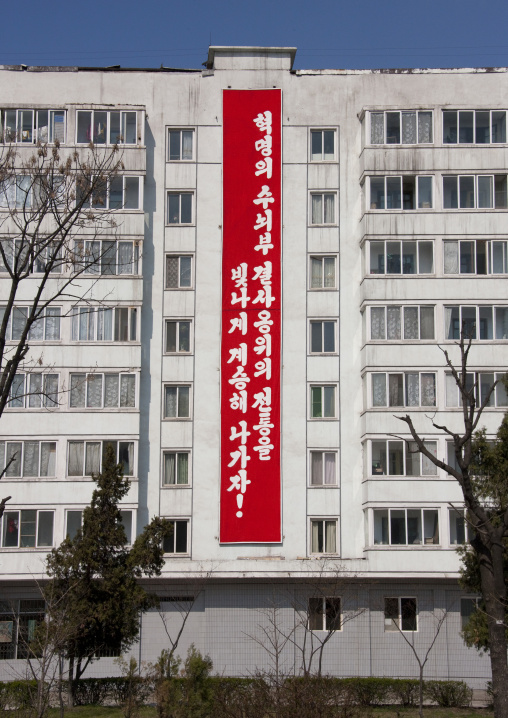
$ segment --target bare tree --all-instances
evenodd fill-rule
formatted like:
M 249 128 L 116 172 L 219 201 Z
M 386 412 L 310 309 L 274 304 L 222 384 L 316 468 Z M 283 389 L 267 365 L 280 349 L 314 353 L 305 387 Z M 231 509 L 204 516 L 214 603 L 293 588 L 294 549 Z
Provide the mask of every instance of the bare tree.
M 458 388 L 462 410 L 462 429 L 458 432 L 437 423 L 434 418 L 430 419 L 433 427 L 444 433 L 453 444 L 455 463 L 452 465 L 440 460 L 429 451 L 409 415 L 396 417 L 407 425 L 419 452 L 436 466 L 455 478 L 461 488 L 469 522 L 473 530 L 470 544 L 479 561 L 481 593 L 486 607 L 491 665 L 495 718 L 508 718 L 508 681 L 507 642 L 505 628 L 505 614 L 507 603 L 507 588 L 505 583 L 503 554 L 508 533 L 508 477 L 504 476 L 478 478 L 476 470 L 478 460 L 475 443 L 481 417 L 489 403 L 497 382 L 493 383 L 483 400 L 478 402 L 479 388 L 476 381 L 470 383 L 467 370 L 472 341 L 462 333 L 458 345 L 460 352 L 460 365 L 457 369 L 447 351 L 443 351 L 445 360 Z
M 84 299 L 102 268 L 110 259 L 99 238 L 114 235 L 117 225 L 114 210 L 121 206 L 123 200 L 111 199 L 116 176 L 123 168 L 122 156 L 116 145 L 107 149 L 90 144 L 87 148 L 61 150 L 57 140 L 53 146 L 39 143 L 27 154 L 24 147 L 7 146 L 0 157 L 0 277 L 2 281 L 2 305 L 0 309 L 0 417 L 7 405 L 18 405 L 27 395 L 40 397 L 41 405 L 50 407 L 58 404 L 58 389 L 43 373 L 48 370 L 41 352 L 31 353 L 31 341 L 39 336 L 46 317 L 56 317 L 56 312 L 52 307 L 57 299 L 74 303 Z M 10 497 L 4 497 L 0 503 L 1 516 Z M 87 281 L 80 282 L 81 275 L 87 275 Z M 0 478 L 6 473 L 6 466 Z

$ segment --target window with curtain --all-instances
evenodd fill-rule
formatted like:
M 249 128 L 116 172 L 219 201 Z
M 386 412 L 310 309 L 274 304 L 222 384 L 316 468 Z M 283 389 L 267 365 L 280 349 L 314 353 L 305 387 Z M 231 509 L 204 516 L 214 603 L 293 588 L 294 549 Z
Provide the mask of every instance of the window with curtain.
M 337 485 L 337 474 L 336 470 L 337 458 L 337 451 L 313 451 L 310 452 L 310 482 L 311 486 L 333 486 Z
M 164 418 L 169 419 L 186 419 L 190 418 L 190 385 L 166 385 L 164 388 Z
M 310 256 L 310 289 L 314 290 L 323 289 L 336 289 L 336 260 L 334 256 Z
M 54 477 L 56 464 L 56 442 L 52 441 L 0 441 L 0 471 L 5 470 L 6 477 Z
M 401 111 L 378 111 L 370 112 L 370 144 L 428 144 L 433 142 L 433 113 L 429 110 L 403 110 Z
M 37 341 L 56 341 L 60 340 L 60 331 L 61 307 L 47 307 L 39 313 L 39 317 L 32 325 L 29 331 L 28 338 L 30 342 Z M 26 326 L 27 319 L 31 311 L 31 307 L 26 307 L 14 306 L 6 328 L 6 341 L 19 341 Z M 5 313 L 5 307 L 0 306 L 0 322 L 2 321 Z
M 70 377 L 70 386 L 69 407 L 74 408 L 89 408 L 93 409 L 110 408 L 135 408 L 135 374 L 101 373 L 72 373 Z
M 26 374 L 16 374 L 11 385 L 9 396 L 8 408 L 54 408 L 58 406 L 58 397 L 59 391 L 58 386 L 59 374 L 42 374 L 38 373 Z
M 336 192 L 321 192 L 323 193 L 311 192 L 311 225 L 332 225 L 336 223 L 335 212 Z
M 192 255 L 166 255 L 166 289 L 188 289 L 192 288 Z
M 194 129 L 168 129 L 168 161 L 192 161 L 194 158 L 194 153 L 193 149 L 194 145 L 194 138 L 195 134 Z
M 434 340 L 434 307 L 424 306 L 406 306 L 402 307 L 389 305 L 390 306 L 370 307 L 370 337 L 371 341 L 423 340 Z
M 417 407 L 436 406 L 436 374 L 427 372 L 400 372 L 386 373 L 371 373 L 372 401 L 372 407 L 396 407 L 400 406 Z
M 93 441 L 69 441 L 68 446 L 67 469 L 68 476 L 90 476 L 101 471 L 103 460 L 110 445 L 113 449 L 117 463 L 122 464 L 124 476 L 131 476 L 135 475 L 135 469 L 134 442 L 130 441 L 122 441 L 106 439 L 101 441 L 97 440 Z
M 169 451 L 163 453 L 163 486 L 170 486 L 187 485 L 190 483 L 189 464 L 190 451 Z
M 310 523 L 311 535 L 311 554 L 333 554 L 337 553 L 337 519 L 312 519 Z

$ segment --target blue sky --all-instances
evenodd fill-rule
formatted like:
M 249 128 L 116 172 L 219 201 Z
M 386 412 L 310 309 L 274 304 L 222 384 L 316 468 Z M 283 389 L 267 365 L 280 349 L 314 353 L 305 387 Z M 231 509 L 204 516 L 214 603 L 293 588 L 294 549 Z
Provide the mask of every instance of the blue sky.
M 66 0 L 26 0 L 16 11 L 4 12 L 0 33 L 0 64 L 107 66 L 197 68 L 206 60 L 208 45 L 282 45 L 298 47 L 295 68 L 342 68 L 508 66 L 508 0 L 364 0 L 355 2 L 340 0 L 251 0 L 185 0 L 86 0 L 80 3 Z

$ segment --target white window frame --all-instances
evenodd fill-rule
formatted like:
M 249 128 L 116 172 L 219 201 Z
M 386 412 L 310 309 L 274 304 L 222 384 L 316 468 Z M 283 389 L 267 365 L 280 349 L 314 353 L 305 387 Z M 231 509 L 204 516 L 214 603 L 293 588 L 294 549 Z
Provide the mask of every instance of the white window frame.
M 443 210 L 446 212 L 480 210 L 495 210 L 497 209 L 506 210 L 508 206 L 508 181 L 506 173 L 495 173 L 491 174 L 442 174 Z M 450 186 L 453 179 L 456 180 L 456 185 L 455 190 L 457 206 L 445 206 L 446 195 L 445 190 L 445 182 Z M 491 182 L 490 190 L 491 204 L 486 204 L 481 199 L 481 185 L 483 179 L 489 179 Z M 504 194 L 504 199 L 498 198 L 499 191 L 496 191 L 496 178 L 504 178 L 505 187 Z M 473 204 L 468 204 L 461 205 L 461 195 L 462 191 L 470 193 L 472 191 Z M 461 180 L 473 179 L 473 190 L 461 190 Z
M 444 304 L 444 324 L 445 332 L 444 341 L 457 341 L 467 322 L 470 323 L 471 319 L 463 319 L 464 310 L 474 310 L 475 316 L 471 326 L 472 330 L 463 333 L 471 336 L 471 340 L 483 342 L 487 341 L 500 342 L 508 340 L 508 305 L 480 305 Z M 450 326 L 448 332 L 446 332 L 447 324 L 447 314 L 449 314 L 451 319 L 453 310 L 458 310 L 459 318 L 459 322 L 458 326 L 450 322 Z M 487 333 L 482 327 L 482 322 L 488 321 L 487 327 L 490 325 L 492 337 L 487 337 L 481 335 Z M 498 317 L 501 312 L 497 310 L 503 310 L 507 315 L 507 321 L 501 321 Z M 490 311 L 490 318 L 484 317 Z M 504 336 L 499 336 L 502 332 Z M 450 332 L 453 336 L 449 336 Z
M 28 108 L 2 108 L 0 112 L 0 142 L 7 144 L 13 143 L 28 144 L 35 144 L 39 141 L 43 144 L 54 144 L 56 139 L 61 144 L 65 144 L 66 138 L 67 112 L 62 109 Z M 22 123 L 21 119 L 22 113 L 32 113 L 31 130 L 31 138 L 27 139 L 23 139 L 22 134 Z M 6 113 L 11 113 L 16 112 L 15 125 L 14 132 L 7 138 L 6 129 Z M 55 126 L 55 115 L 63 115 L 63 132 L 61 137 L 56 137 Z M 40 124 L 40 120 L 39 113 L 48 112 L 48 124 L 44 125 Z M 43 128 L 49 128 L 49 135 L 46 131 L 47 138 L 45 140 L 41 135 Z
M 194 286 L 193 268 L 194 264 L 194 255 L 190 254 L 166 254 L 165 257 L 166 260 L 165 265 L 165 289 L 171 291 L 179 290 L 184 291 L 193 290 Z M 178 282 L 177 286 L 168 286 L 168 260 L 172 260 L 178 260 Z M 182 285 L 182 278 L 183 274 L 182 265 L 182 259 L 189 259 L 190 263 L 189 275 L 189 286 Z
M 190 518 L 184 517 L 163 517 L 168 521 L 174 524 L 173 532 L 171 536 L 164 540 L 164 555 L 172 558 L 181 557 L 186 557 L 190 556 L 191 536 L 191 522 Z M 176 542 L 178 538 L 178 525 L 182 525 L 186 523 L 186 551 L 176 551 Z M 173 544 L 173 551 L 167 551 L 165 547 L 166 541 L 172 540 Z
M 3 477 L 8 480 L 18 478 L 26 478 L 30 479 L 41 478 L 47 479 L 56 477 L 57 455 L 57 441 L 38 440 L 38 439 L 23 440 L 9 439 L 5 438 L 0 441 L 0 474 L 5 468 L 5 473 Z M 26 473 L 25 468 L 26 444 L 38 444 L 38 466 L 36 475 Z M 45 474 L 41 473 L 42 465 L 42 445 L 49 445 L 49 450 L 53 457 L 53 461 L 48 463 L 53 463 L 53 472 Z M 17 454 L 18 450 L 20 452 L 19 461 L 20 473 L 9 473 L 10 466 L 15 466 L 18 462 L 12 462 L 7 469 L 6 465 L 8 462 L 7 457 L 12 458 L 13 453 Z M 21 449 L 10 449 L 14 445 L 20 445 Z
M 309 141 L 309 161 L 312 163 L 337 162 L 337 132 L 335 128 L 313 128 L 310 130 Z M 331 133 L 333 140 L 333 152 L 331 158 L 324 158 L 324 145 L 325 137 L 324 133 Z M 321 158 L 316 158 L 313 152 L 313 135 L 316 135 L 321 134 Z
M 338 207 L 337 194 L 337 190 L 313 190 L 309 192 L 309 223 L 311 227 L 318 227 L 337 226 L 337 213 Z M 321 204 L 321 219 L 324 221 L 318 222 L 313 222 L 313 200 L 316 196 L 321 198 L 320 206 Z M 326 197 L 333 197 L 333 217 L 331 221 L 325 221 L 324 213 Z
M 434 240 L 414 239 L 412 240 L 369 240 L 365 245 L 368 250 L 366 273 L 368 277 L 379 276 L 401 276 L 405 277 L 430 276 L 435 274 L 434 247 Z M 416 244 L 414 256 L 416 260 L 415 272 L 404 272 L 404 248 L 410 244 Z M 432 266 L 431 271 L 420 271 L 422 262 L 423 249 L 426 244 L 432 246 Z M 390 244 L 395 250 L 395 245 L 399 245 L 398 258 L 398 263 L 400 267 L 400 272 L 388 271 L 390 253 L 388 251 Z M 378 260 L 378 269 L 373 271 L 372 267 L 374 256 L 382 256 L 379 254 L 373 255 L 374 245 L 380 245 L 383 244 L 383 271 L 379 271 L 379 258 Z
M 418 305 L 408 304 L 406 305 L 370 305 L 368 313 L 369 321 L 368 330 L 370 342 L 396 342 L 431 341 L 435 341 L 436 336 L 435 327 L 435 305 Z M 405 337 L 405 331 L 406 326 L 405 319 L 405 311 L 408 309 L 416 309 L 418 314 L 418 337 Z M 394 310 L 399 309 L 399 323 L 401 336 L 397 338 L 388 338 L 388 318 L 387 314 L 390 309 Z M 384 338 L 372 338 L 373 310 L 383 310 L 384 316 Z M 433 320 L 433 337 L 428 337 L 422 338 L 422 317 L 421 319 L 422 310 L 432 310 Z
M 69 377 L 69 410 L 88 411 L 113 410 L 120 409 L 124 410 L 135 409 L 137 405 L 137 386 L 136 373 L 132 372 L 106 371 L 102 372 L 70 372 Z M 117 377 L 117 389 L 118 405 L 114 406 L 105 406 L 106 392 L 106 377 Z M 122 405 L 122 378 L 125 377 L 134 382 L 134 405 Z M 100 406 L 94 406 L 89 403 L 89 390 L 90 384 L 99 380 L 101 383 L 101 402 Z M 84 397 L 84 404 L 73 404 L 73 392 L 81 388 L 83 389 Z M 74 378 L 79 376 L 79 380 Z
M 309 291 L 333 291 L 337 289 L 336 266 L 337 263 L 335 255 L 309 255 Z M 321 282 L 319 286 L 313 286 L 312 281 L 313 283 L 313 261 L 317 262 L 321 262 L 321 268 L 320 272 L 321 276 Z M 333 284 L 326 286 L 327 278 L 325 268 L 328 260 L 332 260 L 333 264 Z
M 165 319 L 164 330 L 164 339 L 165 355 L 178 355 L 189 356 L 193 354 L 193 322 L 191 318 L 182 317 L 184 318 L 177 318 Z M 188 350 L 179 349 L 181 332 L 181 324 L 188 324 Z M 175 324 L 175 350 L 173 351 L 168 349 L 168 330 L 170 324 Z
M 397 146 L 401 145 L 412 146 L 419 144 L 429 146 L 434 143 L 434 115 L 433 110 L 419 110 L 406 109 L 402 110 L 372 110 L 368 113 L 369 117 L 368 135 L 369 141 L 367 144 L 376 147 L 387 145 L 389 146 L 393 145 Z M 416 134 L 417 140 L 413 143 L 406 143 L 402 141 L 403 135 L 402 127 L 403 127 L 402 115 L 415 114 L 416 128 Z M 418 117 L 420 113 L 431 115 L 431 132 L 432 138 L 429 142 L 421 140 L 420 137 Z M 394 142 L 388 141 L 387 118 L 388 114 L 399 114 L 399 142 Z M 383 142 L 372 142 L 372 115 L 383 115 Z
M 418 632 L 418 602 L 416 597 L 412 596 L 384 596 L 384 632 L 393 632 L 414 633 Z M 414 602 L 414 622 L 415 628 L 404 628 L 403 604 L 402 601 L 409 601 Z M 387 617 L 387 601 L 397 601 L 397 620 L 392 617 Z M 410 620 L 413 620 L 411 615 Z
M 167 190 L 166 195 L 166 226 L 172 227 L 175 226 L 193 226 L 195 223 L 195 190 Z M 182 196 L 190 196 L 191 200 L 190 215 L 190 222 L 182 222 Z M 179 197 L 178 206 L 178 215 L 175 217 L 176 221 L 170 221 L 170 212 L 169 207 L 170 197 Z
M 28 335 L 28 339 L 31 344 L 35 342 L 61 342 L 61 317 L 62 319 L 61 307 L 51 305 L 37 311 L 39 318 L 33 323 Z M 32 309 L 32 306 L 24 306 L 14 305 L 6 327 L 6 341 L 19 341 L 27 319 Z M 19 312 L 21 320 L 25 319 L 23 328 L 19 333 L 19 337 L 17 330 L 13 338 L 14 321 L 13 320 Z M 48 327 L 51 323 L 51 320 L 58 320 L 54 322 L 58 327 L 58 338 L 52 338 L 46 335 L 50 333 Z M 38 338 L 34 337 L 34 330 L 37 324 L 42 325 L 42 338 Z M 5 306 L 0 306 L 0 322 L 2 321 L 5 313 Z
M 453 240 L 443 239 L 443 272 L 444 276 L 481 276 L 492 275 L 503 276 L 508 274 L 508 240 L 501 240 L 487 239 L 489 240 L 471 239 Z M 446 251 L 447 247 L 452 248 L 453 246 L 454 262 L 458 271 L 452 271 L 446 268 L 446 255 L 451 253 Z M 486 255 L 485 266 L 485 271 L 478 271 L 479 259 L 482 255 Z M 467 245 L 475 244 L 471 252 L 467 252 Z M 494 271 L 494 262 L 496 262 L 496 270 L 501 266 L 500 271 Z M 467 264 L 470 257 L 472 260 L 471 265 Z M 470 265 L 472 271 L 467 270 Z
M 437 372 L 416 371 L 403 371 L 395 370 L 384 372 L 369 372 L 367 376 L 370 378 L 371 389 L 370 394 L 371 399 L 370 406 L 373 409 L 378 409 L 398 407 L 423 408 L 437 407 Z M 402 385 L 403 403 L 390 404 L 390 376 L 402 377 Z M 424 391 L 423 378 L 427 376 L 434 376 L 434 403 L 423 403 L 424 395 Z M 418 404 L 411 404 L 407 401 L 408 395 L 408 383 L 409 377 L 414 377 L 418 375 Z M 379 383 L 382 384 L 382 377 L 386 377 L 384 383 L 385 404 L 374 404 L 374 388 L 375 384 L 374 377 L 379 377 Z
M 39 508 L 14 508 L 7 507 L 1 520 L 0 531 L 1 547 L 5 549 L 43 549 L 48 550 L 55 545 L 55 512 L 53 509 Z M 34 545 L 21 546 L 21 538 L 22 512 L 36 512 L 35 535 Z M 50 544 L 39 543 L 40 513 L 51 514 L 52 518 L 52 538 Z M 10 514 L 18 513 L 18 523 L 17 527 L 18 535 L 16 546 L 5 546 L 6 523 L 10 520 Z
M 83 268 L 83 275 L 124 277 L 139 276 L 140 272 L 139 259 L 139 242 L 135 240 L 97 239 L 95 240 L 75 240 L 74 247 L 74 261 L 78 268 Z M 120 263 L 120 245 L 130 245 L 132 249 L 132 261 L 126 265 Z M 107 254 L 112 247 L 115 245 L 115 257 L 114 265 L 110 262 L 111 257 Z M 122 269 L 130 269 L 130 271 L 122 271 Z M 100 244 L 100 248 L 96 246 Z
M 164 383 L 163 400 L 163 419 L 169 421 L 187 421 L 192 420 L 193 412 L 193 387 L 192 383 Z M 166 416 L 166 390 L 170 388 L 177 388 L 176 397 L 176 416 Z M 187 416 L 179 416 L 179 410 L 178 406 L 180 401 L 180 389 L 188 389 L 188 402 L 189 410 Z
M 488 145 L 495 145 L 506 144 L 507 140 L 506 133 L 506 110 L 480 109 L 465 109 L 459 110 L 445 109 L 442 114 L 443 144 L 461 145 L 477 145 L 481 146 Z M 462 142 L 460 139 L 460 113 L 473 113 L 473 142 Z M 492 141 L 493 112 L 505 112 L 505 140 L 496 141 Z M 490 138 L 489 142 L 477 142 L 477 113 L 485 113 L 489 112 L 489 134 Z M 456 138 L 454 142 L 451 138 L 445 138 L 445 114 L 449 114 L 456 113 Z
M 494 369 L 488 371 L 473 371 L 467 372 L 467 378 L 472 377 L 466 384 L 466 388 L 475 385 L 475 390 L 474 394 L 477 406 L 481 405 L 483 399 L 486 395 L 489 387 L 491 383 L 487 381 L 487 377 L 493 377 L 493 381 L 499 381 L 490 397 L 490 401 L 485 408 L 498 408 L 506 411 L 508 404 L 508 398 L 507 393 L 501 380 L 507 372 Z M 462 412 L 462 402 L 458 386 L 450 372 L 445 372 L 445 405 L 446 409 L 458 409 Z M 486 389 L 482 391 L 482 383 Z M 450 399 L 453 399 L 453 403 L 448 403 Z M 452 397 L 452 392 L 456 395 Z
M 315 318 L 309 320 L 309 355 L 333 355 L 337 353 L 337 320 L 328 318 L 320 319 L 313 319 Z M 325 324 L 329 324 L 332 325 L 333 331 L 333 349 L 327 351 L 324 347 L 325 343 Z M 314 351 L 313 348 L 313 326 L 316 326 L 321 324 L 321 349 Z
M 435 202 L 434 175 L 424 174 L 415 175 L 411 174 L 405 175 L 377 175 L 367 176 L 368 184 L 367 191 L 368 203 L 367 210 L 375 212 L 389 212 L 402 211 L 406 212 L 415 211 L 427 211 L 434 208 Z M 389 184 L 394 184 L 397 179 L 399 182 L 399 188 L 400 206 L 391 207 L 387 207 L 387 200 L 390 194 L 388 187 Z M 408 181 L 414 179 L 414 207 L 404 207 L 404 180 Z M 381 202 L 379 203 L 385 206 L 377 206 L 378 202 L 373 200 L 372 191 L 372 180 L 383 180 L 384 188 Z M 427 196 L 420 187 L 421 179 L 430 178 L 430 202 L 422 198 Z
M 190 449 L 184 449 L 177 448 L 175 449 L 167 449 L 163 450 L 162 455 L 161 485 L 163 489 L 186 488 L 192 487 L 192 453 Z M 169 456 L 174 454 L 175 474 L 175 482 L 173 483 L 166 481 L 166 456 Z M 179 455 L 186 455 L 187 459 L 187 481 L 183 482 L 179 481 L 180 474 L 179 463 Z
M 329 633 L 342 631 L 343 626 L 342 617 L 342 599 L 338 596 L 309 596 L 307 603 L 307 628 L 311 631 L 317 631 Z M 320 617 L 321 619 L 319 627 L 313 625 Z M 338 621 L 339 626 L 335 627 L 333 624 Z M 331 613 L 331 621 L 328 621 Z
M 196 132 L 194 127 L 167 127 L 167 162 L 196 162 Z M 174 157 L 171 157 L 171 133 L 179 133 L 180 137 L 179 143 L 180 149 L 178 158 Z M 191 158 L 181 156 L 183 152 L 183 133 L 189 133 L 192 139 L 191 146 Z
M 338 517 L 316 517 L 314 516 L 309 518 L 309 555 L 330 555 L 332 556 L 339 555 L 339 534 Z M 313 544 L 313 526 L 320 523 L 322 524 L 322 529 L 323 551 L 319 551 L 319 546 L 315 547 Z M 327 539 L 326 532 L 327 524 L 335 524 L 335 546 L 333 547 L 327 545 Z
M 0 210 L 8 210 L 21 209 L 26 210 L 30 213 L 32 208 L 33 190 L 35 182 L 35 178 L 30 175 L 16 174 L 14 176 L 6 179 L 0 185 Z
M 309 385 L 309 419 L 318 421 L 327 420 L 337 420 L 337 384 L 333 383 L 316 384 L 314 383 Z M 333 389 L 333 414 L 326 416 L 322 416 L 318 417 L 313 415 L 313 390 L 317 390 L 321 389 L 321 413 L 324 414 L 326 403 L 326 389 Z
M 433 548 L 441 545 L 442 537 L 440 527 L 440 510 L 435 507 L 416 507 L 399 507 L 395 508 L 387 507 L 380 507 L 372 510 L 372 546 L 389 546 L 396 549 L 410 547 L 411 549 L 428 547 Z M 404 522 L 405 542 L 396 543 L 392 542 L 391 518 L 392 512 L 404 512 Z M 420 513 L 420 525 L 421 539 L 416 539 L 411 543 L 407 542 L 409 538 L 408 523 L 408 511 Z M 376 540 L 375 521 L 376 514 L 383 512 L 387 512 L 387 541 Z M 426 513 L 432 512 L 437 518 L 438 541 L 434 544 L 434 536 L 426 537 L 425 523 Z M 402 517 L 396 517 L 398 520 Z
M 66 470 L 66 476 L 70 478 L 82 477 L 87 478 L 92 475 L 86 473 L 86 450 L 88 444 L 100 444 L 98 473 L 102 470 L 102 464 L 104 449 L 104 444 L 116 443 L 116 460 L 119 464 L 121 460 L 120 453 L 120 444 L 132 445 L 132 465 L 130 472 L 124 471 L 124 476 L 133 477 L 137 476 L 137 442 L 129 439 L 116 439 L 76 439 L 68 440 L 67 445 Z M 78 474 L 69 474 L 70 444 L 83 444 L 82 473 Z
M 71 316 L 72 323 L 71 332 L 71 341 L 80 343 L 87 342 L 101 342 L 101 344 L 114 343 L 132 344 L 138 341 L 138 318 L 140 307 L 119 305 L 94 307 L 87 305 L 74 305 Z M 127 325 L 128 339 L 117 338 L 117 328 L 121 330 L 121 322 L 119 317 L 123 311 L 127 311 Z M 105 338 L 104 317 L 105 312 L 111 312 L 111 338 Z M 84 327 L 81 321 L 84 316 Z
M 123 110 L 91 109 L 82 108 L 76 111 L 76 144 L 81 145 L 87 145 L 91 142 L 98 146 L 111 146 L 118 145 L 130 147 L 138 145 L 138 131 L 139 119 L 137 110 L 127 109 Z M 79 113 L 91 113 L 91 128 L 95 129 L 95 114 L 107 114 L 105 133 L 106 142 L 98 142 L 96 136 L 91 136 L 82 142 L 78 141 Z M 127 142 L 119 135 L 112 141 L 110 136 L 112 131 L 111 126 L 111 115 L 120 113 L 120 133 L 126 119 L 125 115 L 132 113 L 136 114 L 136 121 L 135 142 Z
M 337 472 L 338 468 L 338 453 L 337 449 L 309 449 L 309 488 L 323 488 L 338 487 L 338 476 Z M 333 456 L 333 482 L 326 482 L 326 456 Z M 320 477 L 316 477 L 317 470 L 314 469 L 314 457 L 319 455 L 321 458 L 321 466 Z M 314 481 L 315 478 L 319 478 L 321 480 Z
M 123 212 L 139 212 L 143 210 L 144 196 L 143 190 L 144 184 L 142 175 L 138 175 L 122 174 L 111 177 L 107 177 L 104 181 L 104 191 L 100 192 L 97 185 L 95 194 L 93 191 L 83 202 L 80 190 L 80 186 L 77 187 L 76 196 L 76 204 L 82 202 L 81 206 L 85 209 L 90 208 L 94 211 Z M 137 180 L 137 206 L 127 206 L 127 202 L 128 192 L 127 188 L 128 180 Z M 116 206 L 117 199 L 112 201 L 112 186 L 116 185 L 121 179 L 122 189 L 121 206 Z M 114 191 L 118 191 L 116 187 Z
M 13 383 L 9 394 L 9 400 L 5 408 L 14 410 L 19 409 L 57 409 L 59 406 L 60 380 L 59 373 L 26 372 L 18 372 L 14 378 L 16 383 L 17 377 L 23 377 L 19 384 Z M 48 386 L 49 382 L 55 381 L 56 376 L 56 391 L 52 391 Z M 40 377 L 41 387 L 36 386 L 37 377 Z M 17 389 L 21 387 L 22 382 L 22 394 L 17 393 Z M 13 405 L 14 401 L 21 401 L 21 404 Z
M 416 448 L 416 443 L 410 439 L 393 439 L 375 438 L 368 441 L 368 462 L 369 460 L 367 475 L 370 477 L 406 477 L 414 479 L 420 477 L 438 477 L 438 472 L 437 467 L 431 462 L 420 452 L 412 451 Z M 399 444 L 403 445 L 402 460 L 403 473 L 391 473 L 390 468 L 390 444 Z M 385 457 L 387 473 L 384 473 L 383 467 L 381 461 L 376 460 L 380 466 L 374 466 L 374 460 L 373 443 L 385 443 Z M 414 474 L 407 472 L 409 457 L 418 455 L 419 463 L 419 473 Z M 434 439 L 424 439 L 424 444 L 429 451 L 435 450 L 434 454 L 437 458 L 438 448 L 438 442 Z M 428 466 L 428 470 L 424 467 L 427 461 L 429 462 Z
M 472 531 L 466 519 L 466 508 L 448 508 L 449 545 L 452 547 L 460 546 L 464 545 L 470 541 Z M 452 530 L 452 522 L 456 521 L 456 526 Z M 460 540 L 460 533 L 463 533 L 463 540 Z M 455 540 L 452 539 L 454 533 L 455 535 Z

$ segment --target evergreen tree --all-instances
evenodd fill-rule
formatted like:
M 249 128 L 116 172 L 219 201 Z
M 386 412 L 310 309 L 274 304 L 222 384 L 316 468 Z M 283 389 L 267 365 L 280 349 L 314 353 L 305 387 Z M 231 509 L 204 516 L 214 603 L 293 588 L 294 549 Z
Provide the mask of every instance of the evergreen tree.
M 61 622 L 63 615 L 69 629 L 58 652 L 69 661 L 69 679 L 71 687 L 71 702 L 75 684 L 90 662 L 99 657 L 100 651 L 125 652 L 138 637 L 141 613 L 157 603 L 157 598 L 147 593 L 137 580 L 144 576 L 160 575 L 164 563 L 162 543 L 171 529 L 169 523 L 163 519 L 155 518 L 136 539 L 133 546 L 129 547 L 118 504 L 129 490 L 129 480 L 123 476 L 122 466 L 116 463 L 113 449 L 108 447 L 100 474 L 93 477 L 97 484 L 89 507 L 84 510 L 82 528 L 73 539 L 68 538 L 57 548 L 53 549 L 47 560 L 47 572 L 50 579 L 47 589 L 56 613 L 47 617 L 49 621 Z

